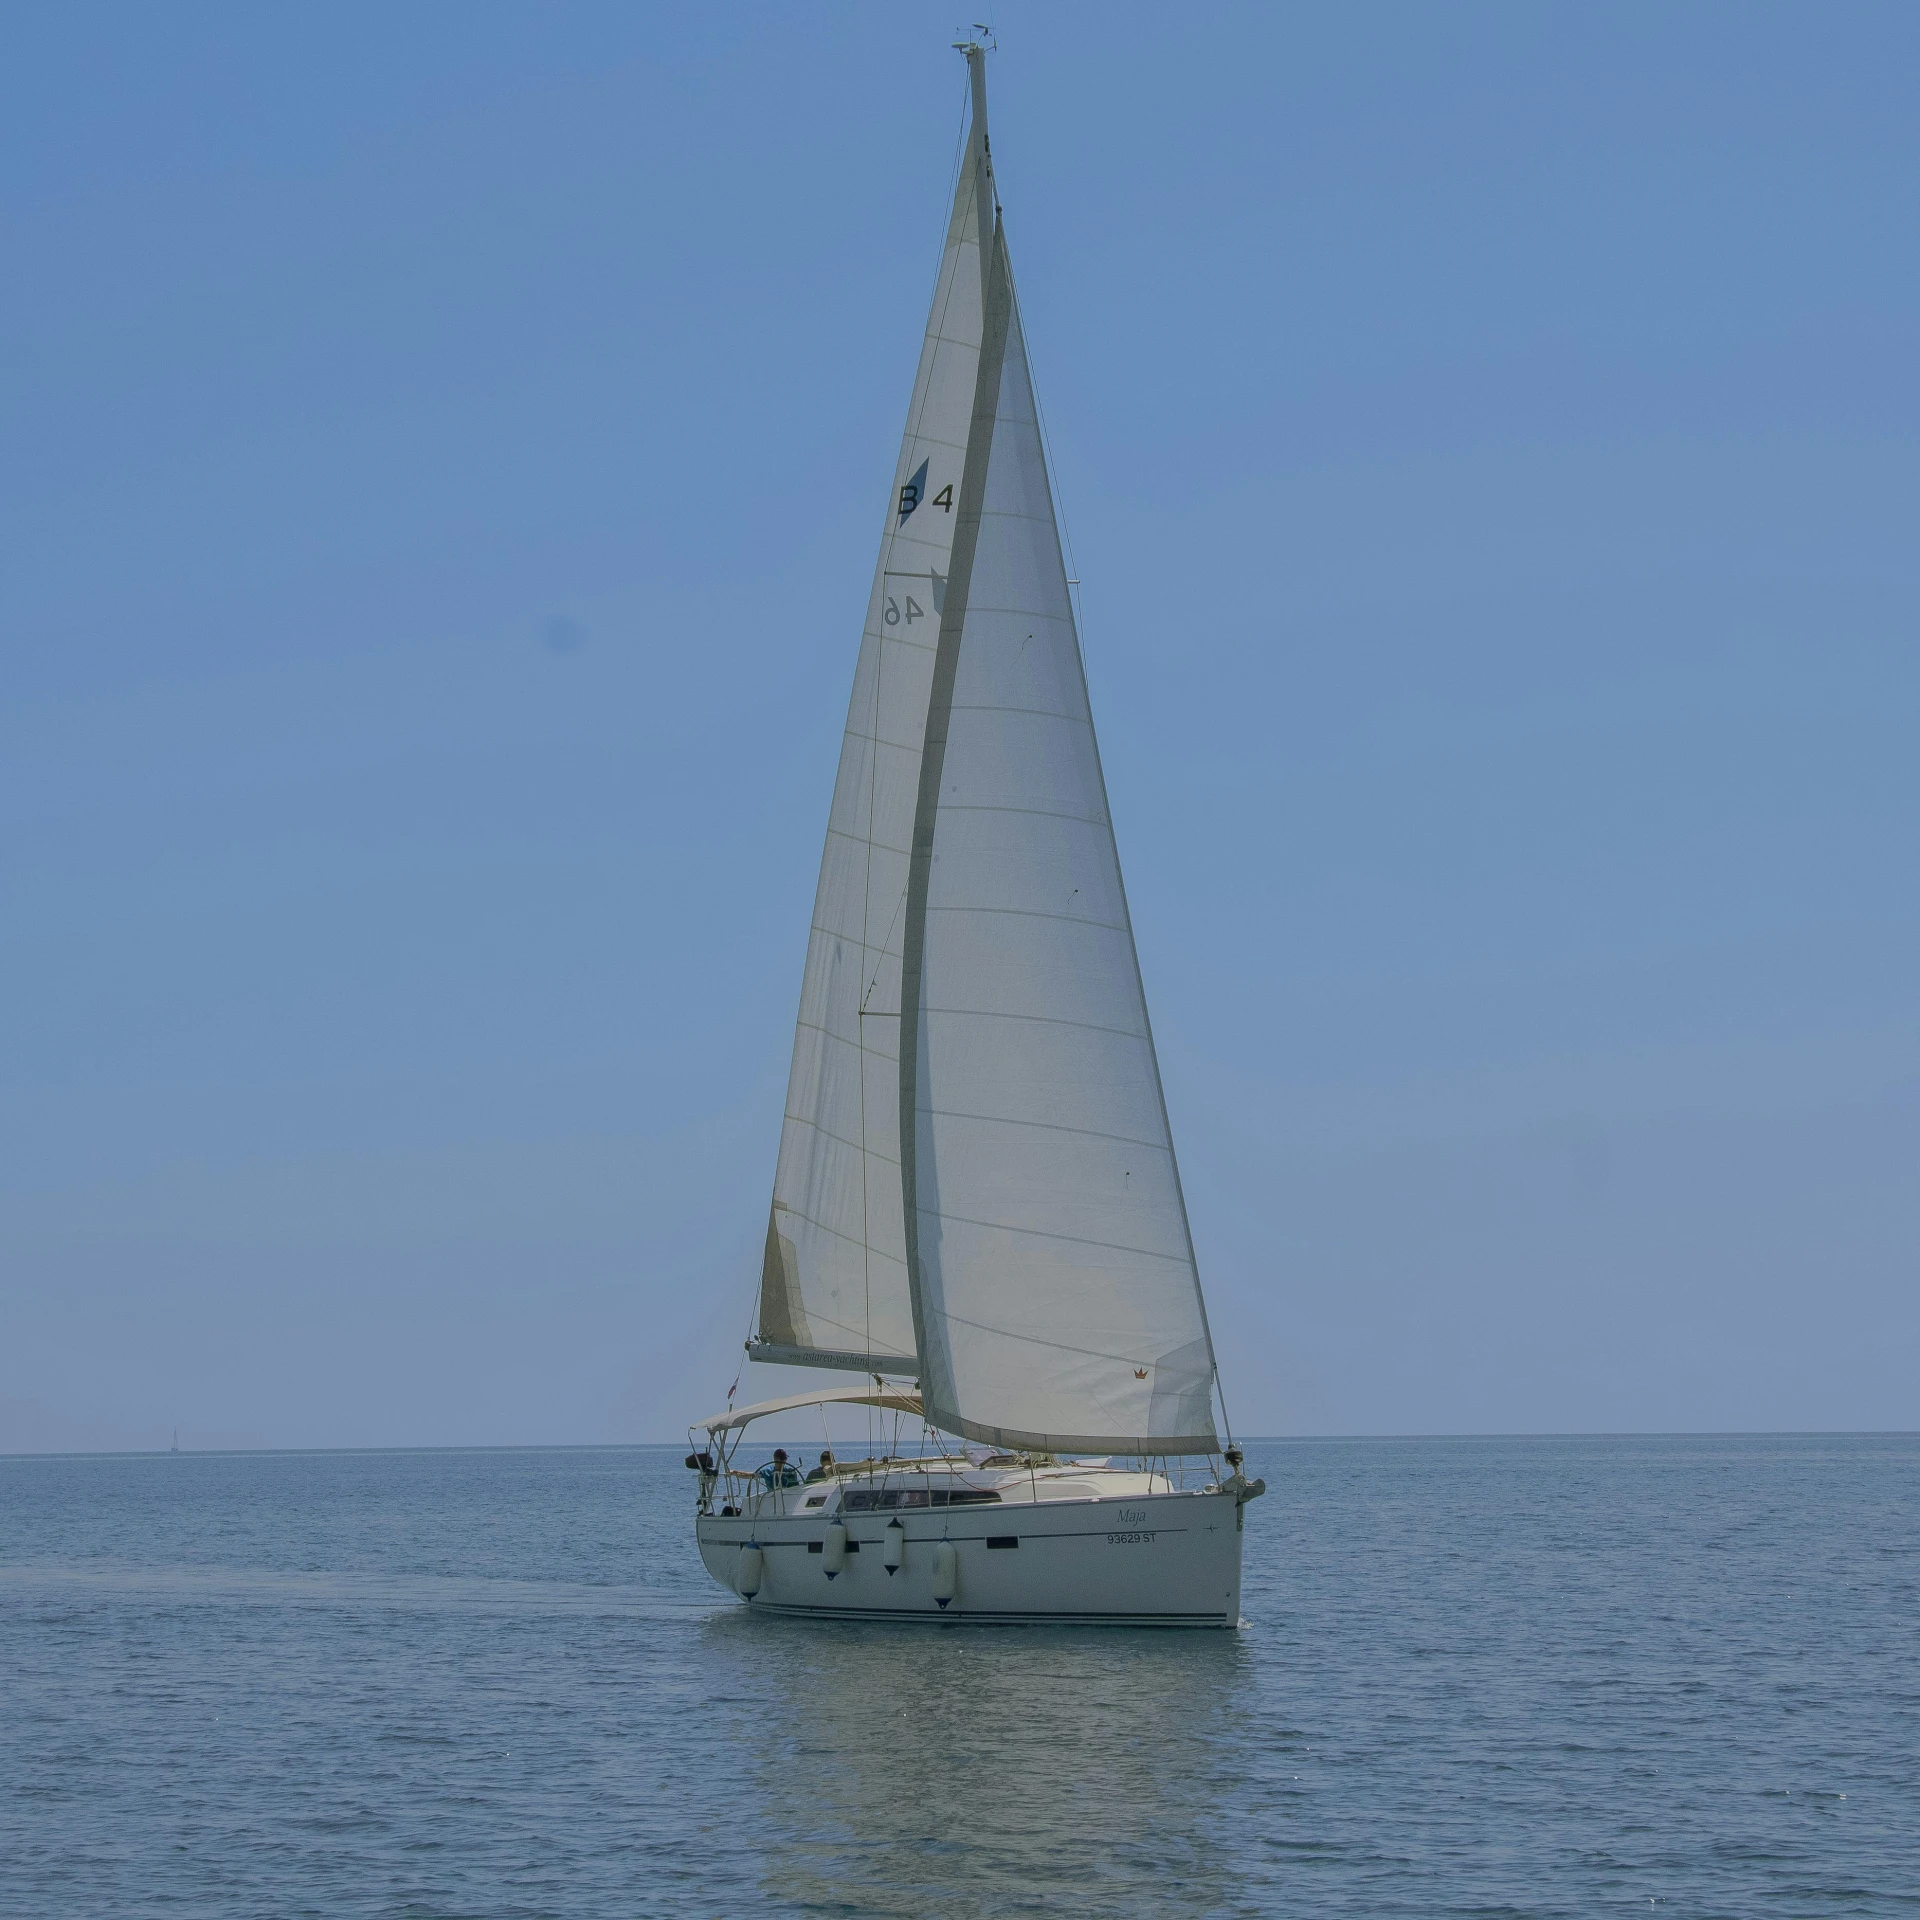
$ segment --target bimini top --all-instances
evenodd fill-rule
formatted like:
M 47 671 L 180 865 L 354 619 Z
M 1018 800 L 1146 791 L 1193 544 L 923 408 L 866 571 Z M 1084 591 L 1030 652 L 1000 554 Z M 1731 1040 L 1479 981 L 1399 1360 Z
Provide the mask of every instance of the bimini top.
M 743 1426 L 764 1416 L 817 1405 L 836 1404 L 872 1406 L 917 1416 L 922 1413 L 922 1401 L 918 1391 L 904 1387 L 875 1386 L 831 1389 L 760 1402 L 737 1410 L 731 1410 L 694 1424 L 711 1435 Z

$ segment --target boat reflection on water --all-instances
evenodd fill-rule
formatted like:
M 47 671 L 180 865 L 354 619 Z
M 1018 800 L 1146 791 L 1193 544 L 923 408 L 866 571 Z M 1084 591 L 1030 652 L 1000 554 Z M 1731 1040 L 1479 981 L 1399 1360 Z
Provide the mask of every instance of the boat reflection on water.
M 1238 1884 L 1219 1830 L 1230 1817 L 1249 1656 L 1241 1635 L 1116 1628 L 939 1628 L 764 1618 L 739 1609 L 718 1613 L 705 1630 L 706 1652 L 732 1679 L 711 1709 L 733 1720 L 721 1743 L 741 1757 L 740 1775 L 729 1785 L 729 1844 L 760 1859 L 742 1877 L 759 1883 L 773 1910 L 885 1915 L 1220 1911 Z

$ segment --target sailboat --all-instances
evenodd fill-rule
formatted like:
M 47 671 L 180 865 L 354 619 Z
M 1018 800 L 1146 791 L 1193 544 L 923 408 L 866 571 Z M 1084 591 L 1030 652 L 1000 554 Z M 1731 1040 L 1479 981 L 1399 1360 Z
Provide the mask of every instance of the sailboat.
M 970 72 L 971 116 L 858 657 L 808 947 L 750 1358 L 859 1376 L 835 1387 L 724 1411 L 692 1426 L 699 1553 L 715 1580 L 761 1611 L 960 1620 L 1237 1625 L 1245 1505 L 1263 1491 L 1213 1417 L 1218 1379 L 1117 855 L 989 139 L 984 43 L 959 42 Z M 755 1422 L 839 1406 L 865 1408 L 870 1441 L 860 1459 L 754 1460 L 742 1450 Z

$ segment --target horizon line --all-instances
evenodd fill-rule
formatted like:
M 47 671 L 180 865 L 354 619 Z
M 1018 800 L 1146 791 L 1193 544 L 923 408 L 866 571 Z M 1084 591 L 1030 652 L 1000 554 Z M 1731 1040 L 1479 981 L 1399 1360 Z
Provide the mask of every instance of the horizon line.
M 209 1458 L 278 1457 L 328 1455 L 454 1454 L 659 1451 L 682 1448 L 682 1440 L 611 1442 L 394 1443 L 339 1446 L 270 1446 L 32 1449 L 0 1452 L 0 1461 L 163 1458 L 190 1455 Z M 1596 1429 L 1553 1432 L 1534 1430 L 1447 1432 L 1286 1434 L 1238 1436 L 1232 1444 L 1288 1445 L 1377 1444 L 1411 1441 L 1585 1441 L 1598 1440 L 1920 1438 L 1920 1428 L 1866 1428 L 1818 1429 Z M 768 1435 L 769 1444 L 782 1444 L 788 1436 Z M 805 1444 L 814 1445 L 818 1437 L 808 1435 Z M 1082 1449 L 1070 1457 L 1091 1457 Z

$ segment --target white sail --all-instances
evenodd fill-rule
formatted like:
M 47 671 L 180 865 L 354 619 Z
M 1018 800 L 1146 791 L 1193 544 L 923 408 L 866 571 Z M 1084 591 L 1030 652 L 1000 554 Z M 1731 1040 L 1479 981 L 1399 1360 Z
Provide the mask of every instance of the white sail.
M 813 915 L 751 1353 L 759 1360 L 917 1375 L 906 1270 L 900 1170 L 898 1072 L 901 949 L 911 841 L 931 675 L 977 381 L 982 319 L 980 200 L 986 177 L 984 125 L 977 115 L 958 184 L 895 479 L 855 678 Z
M 1211 1451 L 1214 1364 L 1110 820 L 1024 343 L 1002 235 L 995 231 L 986 304 L 985 344 L 950 588 L 931 693 L 916 820 L 903 983 L 911 1049 L 900 1078 L 910 1210 L 907 1234 L 926 1418 L 937 1427 L 1003 1446 L 1165 1453 Z

